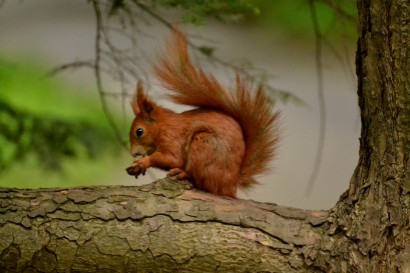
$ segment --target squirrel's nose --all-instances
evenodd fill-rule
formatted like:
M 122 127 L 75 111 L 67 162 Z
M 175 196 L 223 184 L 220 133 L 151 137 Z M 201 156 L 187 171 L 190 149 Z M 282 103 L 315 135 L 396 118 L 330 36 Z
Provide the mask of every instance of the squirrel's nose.
M 133 157 L 142 156 L 146 154 L 145 149 L 141 146 L 133 145 L 131 146 L 131 150 L 130 152 Z

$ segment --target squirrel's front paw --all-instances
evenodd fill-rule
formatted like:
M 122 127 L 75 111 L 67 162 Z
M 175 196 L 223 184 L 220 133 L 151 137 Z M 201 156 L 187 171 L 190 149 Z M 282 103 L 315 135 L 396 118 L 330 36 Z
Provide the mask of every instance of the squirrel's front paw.
M 141 175 L 141 171 L 135 167 L 133 166 L 129 166 L 131 167 L 126 168 L 126 172 L 130 175 L 135 176 L 137 178 L 140 173 Z
M 126 168 L 127 173 L 130 175 L 136 176 L 134 177 L 137 178 L 140 174 L 145 175 L 146 169 L 150 167 L 150 162 L 149 157 L 143 157 L 143 158 L 135 160 L 133 164 L 130 167 Z

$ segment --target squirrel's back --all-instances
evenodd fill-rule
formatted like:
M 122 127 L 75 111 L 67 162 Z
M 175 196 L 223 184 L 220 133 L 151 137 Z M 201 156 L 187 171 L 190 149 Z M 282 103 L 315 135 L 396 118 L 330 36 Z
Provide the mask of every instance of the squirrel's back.
M 253 176 L 265 173 L 268 169 L 268 164 L 275 154 L 278 140 L 278 121 L 279 113 L 273 113 L 268 99 L 260 86 L 254 93 L 248 84 L 243 81 L 239 75 L 236 76 L 236 84 L 232 91 L 226 90 L 214 76 L 206 73 L 200 68 L 194 66 L 189 58 L 186 38 L 184 34 L 175 29 L 172 39 L 167 42 L 167 53 L 158 57 L 158 61 L 154 66 L 154 73 L 159 80 L 169 91 L 169 97 L 177 103 L 195 106 L 207 109 L 220 111 L 233 118 L 240 125 L 244 151 L 238 164 L 240 168 L 238 186 L 245 187 L 257 183 Z

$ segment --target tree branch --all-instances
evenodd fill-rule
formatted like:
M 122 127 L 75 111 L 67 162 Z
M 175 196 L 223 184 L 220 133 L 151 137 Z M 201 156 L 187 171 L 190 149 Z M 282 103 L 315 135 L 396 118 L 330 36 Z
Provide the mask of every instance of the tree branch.
M 81 67 L 94 68 L 94 65 L 92 61 L 75 61 L 73 62 L 72 62 L 60 65 L 53 68 L 47 73 L 47 76 L 51 77 L 56 75 L 57 74 L 69 69 L 76 69 Z
M 164 179 L 151 184 L 138 187 L 119 186 L 42 190 L 22 190 L 0 189 L 0 211 L 3 215 L 0 219 L 0 270 L 23 271 L 30 268 L 42 271 L 46 265 L 48 270 L 67 271 L 96 272 L 102 270 L 112 270 L 116 272 L 128 272 L 133 270 L 146 271 L 157 268 L 163 268 L 167 271 L 212 272 L 315 272 L 309 265 L 313 247 L 321 241 L 321 234 L 328 218 L 328 211 L 307 211 L 283 207 L 273 204 L 219 197 L 195 190 L 187 190 L 186 186 L 170 179 Z
M 118 140 L 121 145 L 127 150 L 127 145 L 123 139 L 122 135 L 117 126 L 110 112 L 104 95 L 105 93 L 103 89 L 102 82 L 100 67 L 101 57 L 101 47 L 100 45 L 102 37 L 103 27 L 102 17 L 99 5 L 98 0 L 93 0 L 92 2 L 96 17 L 96 27 L 95 50 L 94 71 L 97 84 L 97 89 L 99 93 L 102 107 L 108 122 L 112 128 L 115 136 Z

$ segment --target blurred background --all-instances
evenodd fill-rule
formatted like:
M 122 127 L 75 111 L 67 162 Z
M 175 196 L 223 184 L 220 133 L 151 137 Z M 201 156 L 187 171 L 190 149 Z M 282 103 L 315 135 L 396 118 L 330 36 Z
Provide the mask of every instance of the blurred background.
M 261 184 L 246 192 L 239 193 L 241 198 L 309 209 L 326 209 L 332 207 L 347 187 L 357 161 L 360 129 L 360 121 L 357 103 L 354 59 L 356 36 L 354 0 L 236 1 L 185 1 L 177 0 L 142 2 L 119 0 L 104 1 L 54 0 L 0 1 L 0 187 L 33 188 L 123 184 L 128 185 L 145 184 L 165 176 L 164 172 L 152 171 L 138 180 L 127 175 L 125 170 L 133 161 L 127 150 L 128 130 L 133 117 L 129 104 L 137 79 L 142 79 L 155 101 L 176 111 L 187 109 L 168 103 L 156 82 L 150 75 L 150 63 L 162 49 L 164 39 L 170 35 L 170 24 L 179 24 L 180 28 L 187 32 L 193 45 L 191 52 L 197 62 L 228 86 L 233 84 L 235 70 L 243 73 L 255 82 L 263 82 L 275 108 L 282 112 L 280 146 L 277 158 L 273 161 L 271 174 L 259 178 Z M 317 63 L 323 74 L 323 100 L 325 104 L 325 139 L 320 143 L 320 106 Z M 317 161 L 318 144 L 323 146 L 322 160 L 311 193 L 306 193 L 307 184 Z

